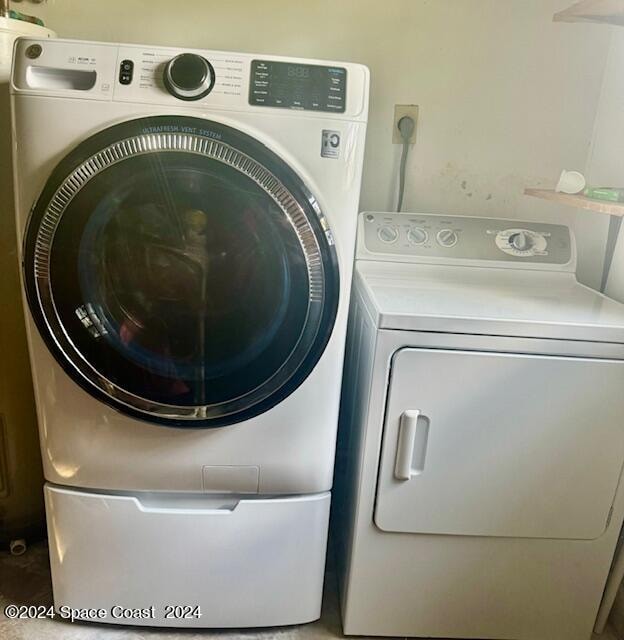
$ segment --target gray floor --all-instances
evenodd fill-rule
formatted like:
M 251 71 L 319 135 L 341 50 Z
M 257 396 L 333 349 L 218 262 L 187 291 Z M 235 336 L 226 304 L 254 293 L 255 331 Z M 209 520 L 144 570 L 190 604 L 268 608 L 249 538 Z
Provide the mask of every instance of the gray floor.
M 258 640 L 277 638 L 284 640 L 323 640 L 343 637 L 341 632 L 335 576 L 331 571 L 327 574 L 322 618 L 316 623 L 294 627 L 246 631 L 238 630 L 197 632 L 193 631 L 173 632 L 164 630 L 140 629 L 124 627 L 113 627 L 90 624 L 72 624 L 57 620 L 8 620 L 2 612 L 7 604 L 48 605 L 52 603 L 47 547 L 42 543 L 30 548 L 24 556 L 14 557 L 0 551 L 0 640 L 7 640 L 114 640 L 192 640 L 208 638 Z M 594 640 L 618 640 L 610 630 L 601 636 L 596 636 Z

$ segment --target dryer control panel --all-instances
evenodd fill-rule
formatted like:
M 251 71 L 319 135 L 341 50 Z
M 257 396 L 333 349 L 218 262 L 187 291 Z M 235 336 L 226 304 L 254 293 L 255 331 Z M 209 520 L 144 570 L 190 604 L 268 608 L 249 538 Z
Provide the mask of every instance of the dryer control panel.
M 556 267 L 569 265 L 575 260 L 575 250 L 573 238 L 569 228 L 563 225 L 522 221 L 507 219 L 413 213 L 366 212 L 361 215 L 359 230 L 359 257 L 372 259 L 383 256 L 384 260 L 392 259 L 409 262 L 471 262 L 502 263 L 516 267 L 550 265 Z

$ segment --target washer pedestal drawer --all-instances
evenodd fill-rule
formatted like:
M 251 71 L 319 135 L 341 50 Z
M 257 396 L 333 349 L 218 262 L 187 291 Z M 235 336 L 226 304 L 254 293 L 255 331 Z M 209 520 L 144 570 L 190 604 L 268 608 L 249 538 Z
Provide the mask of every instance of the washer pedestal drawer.
M 54 597 L 57 610 L 63 606 L 75 609 L 104 609 L 104 616 L 90 612 L 83 618 L 108 623 L 190 627 L 242 627 L 288 625 L 312 621 L 320 616 L 330 500 L 330 492 L 305 496 L 269 499 L 163 494 L 112 495 L 71 490 L 47 484 L 45 492 Z

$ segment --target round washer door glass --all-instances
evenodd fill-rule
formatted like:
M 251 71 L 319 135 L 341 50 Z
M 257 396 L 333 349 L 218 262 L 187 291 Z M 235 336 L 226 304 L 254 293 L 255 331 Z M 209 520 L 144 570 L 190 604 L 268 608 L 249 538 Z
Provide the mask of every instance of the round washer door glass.
M 131 416 L 174 426 L 211 427 L 236 423 L 268 410 L 295 390 L 310 372 L 322 354 L 334 324 L 339 292 L 337 264 L 330 231 L 314 197 L 293 171 L 263 144 L 236 130 L 210 121 L 179 117 L 159 117 L 132 121 L 108 129 L 83 142 L 55 169 L 33 211 L 26 234 L 24 269 L 29 303 L 38 328 L 55 357 L 73 379 L 93 395 Z

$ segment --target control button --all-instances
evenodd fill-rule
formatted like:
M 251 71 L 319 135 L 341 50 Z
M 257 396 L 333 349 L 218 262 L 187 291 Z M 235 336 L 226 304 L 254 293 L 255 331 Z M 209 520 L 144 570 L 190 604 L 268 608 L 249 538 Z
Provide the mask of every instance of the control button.
M 519 251 L 526 251 L 532 248 L 534 243 L 532 238 L 523 231 L 518 232 L 513 234 L 509 237 L 509 244 L 514 248 Z
M 385 225 L 380 227 L 378 231 L 378 236 L 381 241 L 385 243 L 393 243 L 397 241 L 399 235 L 398 230 L 394 227 L 389 225 Z
M 408 240 L 411 244 L 416 245 L 421 245 L 426 243 L 428 239 L 428 235 L 426 231 L 419 227 L 408 229 L 407 236 Z
M 209 94 L 215 83 L 215 74 L 214 69 L 208 60 L 197 54 L 180 54 L 167 63 L 164 73 L 164 83 L 167 90 L 174 96 L 182 100 L 198 100 Z
M 120 65 L 119 80 L 120 84 L 127 85 L 131 84 L 133 77 L 134 64 L 132 60 L 123 60 Z
M 450 248 L 456 245 L 458 241 L 458 237 L 456 233 L 451 229 L 443 229 L 438 232 L 437 237 L 437 242 L 442 246 L 446 248 Z

